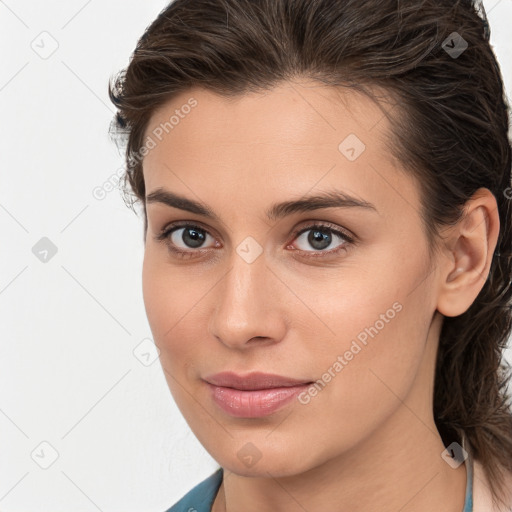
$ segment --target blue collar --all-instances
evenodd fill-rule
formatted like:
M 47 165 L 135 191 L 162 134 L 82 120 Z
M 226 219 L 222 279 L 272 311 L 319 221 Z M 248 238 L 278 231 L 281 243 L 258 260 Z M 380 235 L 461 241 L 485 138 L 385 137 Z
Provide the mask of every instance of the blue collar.
M 463 442 L 463 443 L 464 449 L 468 452 L 468 456 L 465 461 L 466 470 L 467 476 L 465 498 L 464 507 L 462 512 L 473 512 L 473 458 L 470 450 L 468 446 L 464 446 L 468 443 Z

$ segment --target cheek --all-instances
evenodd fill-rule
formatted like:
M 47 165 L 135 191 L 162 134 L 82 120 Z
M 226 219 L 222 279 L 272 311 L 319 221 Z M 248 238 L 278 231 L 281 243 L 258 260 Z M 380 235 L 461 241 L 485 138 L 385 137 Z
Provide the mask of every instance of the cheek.
M 142 274 L 142 281 L 143 295 L 147 318 L 151 329 L 154 341 L 160 352 L 160 362 L 167 384 L 175 402 L 186 417 L 190 417 L 194 411 L 183 387 L 187 387 L 187 374 L 194 360 L 192 352 L 195 341 L 182 330 L 188 326 L 187 314 L 190 290 L 178 269 L 173 269 L 158 258 L 148 246 L 144 255 Z
M 330 404 L 330 419 L 324 427 L 334 429 L 343 426 L 349 431 L 364 425 L 371 429 L 376 426 L 400 404 L 398 397 L 405 397 L 418 376 L 425 352 L 425 346 L 432 315 L 436 308 L 429 282 L 425 277 L 424 263 L 420 255 L 415 261 L 410 257 L 401 262 L 395 257 L 382 260 L 383 266 L 374 267 L 364 277 L 353 274 L 345 280 L 343 289 L 332 285 L 324 294 L 317 293 L 313 287 L 309 288 L 308 297 L 334 334 L 324 338 L 324 343 L 309 344 L 311 361 L 315 361 L 316 378 L 320 380 L 317 387 L 318 391 L 307 406 L 318 407 L 318 413 Z
M 357 337 L 349 353 L 358 352 L 346 363 L 323 404 L 337 404 L 332 410 L 325 433 L 326 439 L 336 440 L 335 433 L 339 431 L 345 434 L 343 443 L 347 443 L 347 448 L 362 438 L 368 437 L 378 430 L 399 408 L 414 387 L 419 375 L 424 351 L 424 337 L 419 334 L 417 327 L 415 309 L 405 302 L 403 307 L 388 324 L 379 330 L 380 324 L 369 323 L 363 332 L 368 335 L 365 343 L 361 343 Z M 414 420 L 407 411 L 405 421 Z M 330 441 L 335 443 L 339 448 L 339 441 Z
M 143 296 L 146 313 L 154 338 L 155 344 L 160 345 L 166 331 L 172 327 L 172 321 L 175 316 L 173 313 L 173 305 L 178 304 L 175 287 L 169 288 L 165 283 L 165 275 L 162 270 L 162 264 L 157 262 L 152 253 L 151 249 L 147 247 L 144 255 L 142 275 L 142 286 Z
M 183 277 L 183 273 L 167 264 L 148 246 L 144 255 L 142 275 L 142 283 L 143 295 L 147 318 L 151 328 L 155 343 L 163 355 L 169 350 L 169 345 L 175 337 L 176 333 L 182 325 L 180 318 L 186 319 L 186 307 L 189 301 L 188 297 L 191 293 L 191 289 Z
M 148 247 L 144 255 L 142 274 L 143 297 L 147 316 L 155 344 L 160 349 L 160 359 L 164 370 L 183 381 L 186 373 L 192 370 L 205 340 L 204 322 L 200 324 L 199 317 L 204 320 L 206 313 L 200 312 L 207 302 L 205 295 L 213 284 L 200 280 L 195 280 L 190 271 L 170 264 L 156 251 Z M 171 380 L 168 385 L 175 387 Z

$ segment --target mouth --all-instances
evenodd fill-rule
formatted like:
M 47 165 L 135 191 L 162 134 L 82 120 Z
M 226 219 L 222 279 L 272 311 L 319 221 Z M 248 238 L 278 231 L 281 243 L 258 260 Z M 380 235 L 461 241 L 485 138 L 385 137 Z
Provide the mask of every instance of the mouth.
M 223 372 L 203 378 L 209 388 L 214 403 L 224 412 L 231 416 L 245 418 L 256 418 L 270 415 L 290 403 L 299 394 L 307 389 L 314 381 L 296 379 L 278 375 L 256 372 L 245 375 L 239 375 L 232 372 Z
M 244 375 L 240 375 L 233 372 L 221 372 L 204 378 L 205 381 L 215 386 L 247 391 L 271 389 L 287 387 L 294 387 L 313 383 L 311 381 L 292 378 L 270 373 L 254 372 Z

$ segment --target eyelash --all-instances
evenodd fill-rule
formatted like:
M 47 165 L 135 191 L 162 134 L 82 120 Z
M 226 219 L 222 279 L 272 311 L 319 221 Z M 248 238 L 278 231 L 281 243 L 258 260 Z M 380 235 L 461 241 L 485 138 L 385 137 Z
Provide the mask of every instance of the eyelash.
M 336 248 L 329 251 L 317 250 L 319 251 L 306 251 L 298 249 L 294 249 L 301 253 L 305 253 L 307 258 L 312 258 L 325 257 L 325 255 L 331 256 L 347 250 L 347 245 L 352 245 L 355 239 L 346 232 L 341 230 L 333 225 L 326 223 L 317 223 L 300 228 L 293 233 L 294 242 L 299 236 L 305 232 L 313 230 L 332 233 L 344 239 L 344 243 Z M 189 223 L 174 223 L 165 227 L 155 238 L 157 241 L 164 242 L 175 255 L 180 258 L 195 257 L 194 254 L 207 252 L 209 249 L 196 249 L 186 250 L 178 249 L 170 244 L 170 237 L 173 232 L 180 228 L 191 228 L 212 236 L 207 230 L 197 225 Z

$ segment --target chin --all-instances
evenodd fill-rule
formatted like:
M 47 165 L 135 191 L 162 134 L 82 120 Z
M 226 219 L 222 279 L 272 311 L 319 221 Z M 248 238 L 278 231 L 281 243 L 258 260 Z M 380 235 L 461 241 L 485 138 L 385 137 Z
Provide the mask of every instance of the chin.
M 234 457 L 219 457 L 215 457 L 219 464 L 226 470 L 245 477 L 259 477 L 268 478 L 270 475 L 277 478 L 284 477 L 289 477 L 306 472 L 314 466 L 314 461 L 310 460 L 305 453 L 291 453 L 283 452 L 277 453 L 267 447 L 258 454 L 254 449 L 252 443 L 247 442 L 238 450 Z M 254 450 L 254 456 L 251 461 L 249 454 Z

